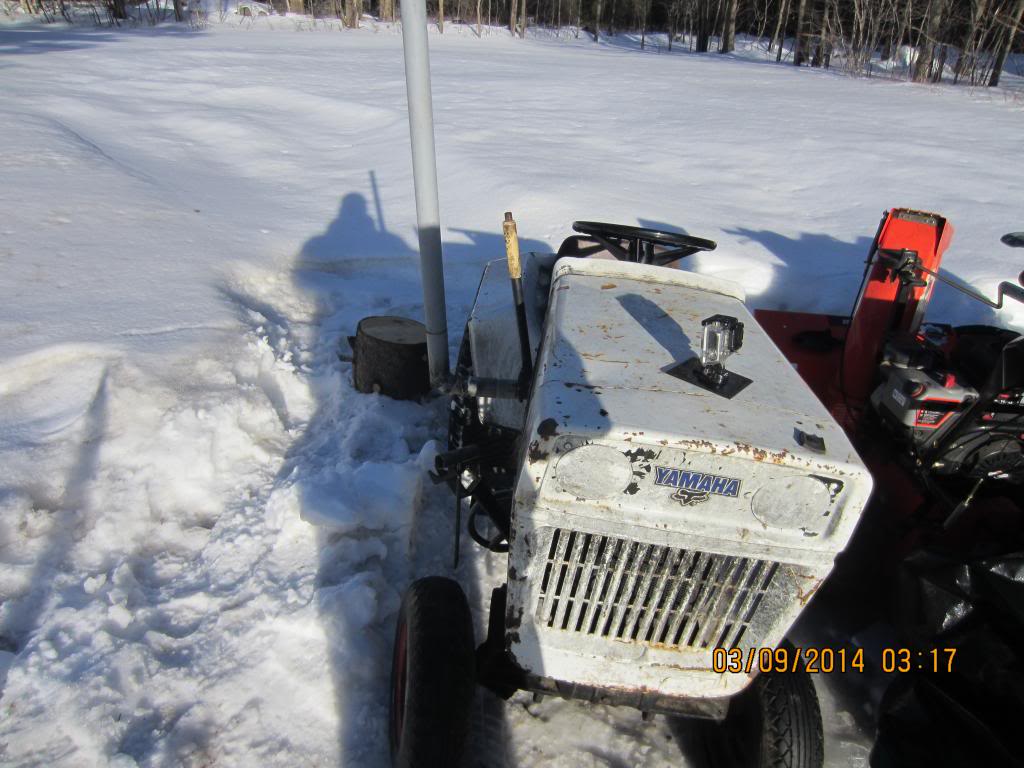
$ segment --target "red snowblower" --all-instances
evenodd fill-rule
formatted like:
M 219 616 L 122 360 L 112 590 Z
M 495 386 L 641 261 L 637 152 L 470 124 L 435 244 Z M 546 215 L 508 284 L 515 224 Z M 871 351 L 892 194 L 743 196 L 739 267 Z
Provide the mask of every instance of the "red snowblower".
M 1024 475 L 1024 342 L 1017 332 L 981 325 L 955 327 L 923 320 L 937 282 L 941 282 L 994 309 L 1002 308 L 1005 297 L 1024 302 L 1024 288 L 1006 281 L 999 284 L 995 301 L 939 271 L 942 257 L 953 236 L 953 226 L 939 214 L 894 208 L 884 214 L 872 244 L 857 299 L 849 317 L 769 310 L 756 310 L 755 316 L 794 367 L 852 439 L 889 499 L 888 506 L 941 523 L 936 532 L 958 528 L 957 537 L 962 538 L 963 528 L 987 514 L 995 500 L 1015 495 Z M 1001 239 L 1010 247 L 1024 247 L 1024 233 L 1010 233 Z
M 954 227 L 938 214 L 896 208 L 884 214 L 869 253 L 857 300 L 849 317 L 766 310 L 754 312 L 758 321 L 845 431 L 874 478 L 876 491 L 850 544 L 806 619 L 811 627 L 830 627 L 836 641 L 875 655 L 875 678 L 853 680 L 851 694 L 865 700 L 875 730 L 872 766 L 1024 765 L 1024 743 L 1016 713 L 1024 707 L 1024 657 L 1019 642 L 1024 623 L 1024 335 L 989 325 L 958 326 L 923 321 L 938 281 L 996 310 L 1007 297 L 1024 302 L 1024 288 L 1009 282 L 1000 282 L 994 301 L 938 271 Z M 1006 246 L 1024 248 L 1024 232 L 1004 235 Z

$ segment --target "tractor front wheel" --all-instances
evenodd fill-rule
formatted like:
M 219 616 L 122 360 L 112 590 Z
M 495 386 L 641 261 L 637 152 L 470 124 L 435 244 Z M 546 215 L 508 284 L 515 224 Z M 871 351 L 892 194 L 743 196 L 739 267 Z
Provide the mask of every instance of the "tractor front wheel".
M 393 654 L 389 730 L 392 763 L 395 768 L 452 768 L 460 765 L 468 731 L 475 688 L 475 654 L 472 621 L 466 598 L 460 586 L 453 580 L 440 577 L 429 577 L 413 582 L 405 593 L 399 613 Z
M 809 673 L 802 669 L 786 673 L 772 672 L 761 673 L 748 687 L 731 702 L 727 718 L 721 723 L 704 720 L 687 720 L 679 723 L 679 733 L 689 759 L 701 768 L 822 768 L 824 761 L 824 742 L 821 712 L 813 681 Z

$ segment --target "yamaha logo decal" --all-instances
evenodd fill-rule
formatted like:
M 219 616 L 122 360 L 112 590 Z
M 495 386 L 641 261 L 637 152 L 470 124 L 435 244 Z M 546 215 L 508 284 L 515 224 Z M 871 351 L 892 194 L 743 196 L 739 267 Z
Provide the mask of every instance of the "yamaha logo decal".
M 676 489 L 673 498 L 685 506 L 694 506 L 708 500 L 712 494 L 734 498 L 739 496 L 740 480 L 733 478 L 711 474 L 658 466 L 655 466 L 655 484 Z

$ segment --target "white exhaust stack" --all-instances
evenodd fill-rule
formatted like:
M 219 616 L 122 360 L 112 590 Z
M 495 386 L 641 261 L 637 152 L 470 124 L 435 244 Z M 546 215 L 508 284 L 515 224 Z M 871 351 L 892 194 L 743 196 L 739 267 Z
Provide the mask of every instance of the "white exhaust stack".
M 445 293 L 442 254 L 428 49 L 425 0 L 403 0 L 401 7 L 402 30 L 418 229 L 430 380 L 434 388 L 446 387 L 449 375 L 449 363 Z

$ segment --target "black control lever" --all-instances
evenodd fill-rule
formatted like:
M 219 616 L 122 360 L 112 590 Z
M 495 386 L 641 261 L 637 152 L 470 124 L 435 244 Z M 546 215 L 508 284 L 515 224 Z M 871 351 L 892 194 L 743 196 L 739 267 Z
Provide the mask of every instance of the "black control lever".
M 523 402 L 527 399 L 532 378 L 532 354 L 529 340 L 528 327 L 522 281 L 522 269 L 516 225 L 511 212 L 504 212 L 503 232 L 506 248 L 507 264 L 512 287 L 520 348 L 521 366 L 518 382 L 518 399 Z
M 893 249 L 878 249 L 878 254 L 892 265 L 894 276 L 903 276 L 905 270 L 909 269 L 929 275 L 948 285 L 975 300 L 995 309 L 1003 308 L 1004 298 L 1008 296 L 1018 302 L 1024 303 L 1024 287 L 1007 281 L 1001 281 L 997 287 L 997 297 L 994 302 L 979 292 L 955 279 L 924 267 L 917 260 L 917 253 L 906 249 L 897 250 Z M 1022 237 L 1022 245 L 1024 245 L 1024 233 L 1012 233 Z M 925 285 L 922 281 L 909 283 L 913 285 Z M 1003 241 L 1006 242 L 1009 236 L 1004 236 Z M 916 263 L 911 264 L 911 260 Z

